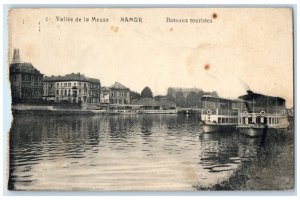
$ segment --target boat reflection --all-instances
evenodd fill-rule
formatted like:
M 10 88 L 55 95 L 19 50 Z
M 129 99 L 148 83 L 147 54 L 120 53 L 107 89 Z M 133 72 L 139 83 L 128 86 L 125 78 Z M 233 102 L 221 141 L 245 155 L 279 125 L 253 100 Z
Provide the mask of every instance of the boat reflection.
M 241 162 L 247 162 L 256 157 L 260 142 L 260 138 L 252 138 L 246 137 L 234 131 L 229 132 L 225 132 L 205 133 L 201 134 L 200 138 L 201 146 L 200 163 L 203 167 L 203 168 L 215 173 L 225 171 L 230 171 L 235 169 L 239 166 Z

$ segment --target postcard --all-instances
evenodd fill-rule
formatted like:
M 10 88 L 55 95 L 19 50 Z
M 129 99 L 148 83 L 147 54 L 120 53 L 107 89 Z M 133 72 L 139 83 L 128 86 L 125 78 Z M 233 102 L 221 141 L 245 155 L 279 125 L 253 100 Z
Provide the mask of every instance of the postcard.
M 270 8 L 12 8 L 8 15 L 9 41 L 7 75 L 11 91 L 11 109 L 13 120 L 9 132 L 7 189 L 19 191 L 212 191 L 221 190 L 230 191 L 293 190 L 295 185 L 294 108 L 294 55 L 293 8 Z

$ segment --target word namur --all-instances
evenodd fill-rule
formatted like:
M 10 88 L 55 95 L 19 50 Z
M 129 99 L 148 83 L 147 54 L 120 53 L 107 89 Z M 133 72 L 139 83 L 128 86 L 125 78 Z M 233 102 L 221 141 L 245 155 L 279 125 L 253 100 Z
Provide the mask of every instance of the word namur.
M 142 17 L 121 17 L 120 20 L 120 22 L 135 23 L 142 23 L 143 19 Z

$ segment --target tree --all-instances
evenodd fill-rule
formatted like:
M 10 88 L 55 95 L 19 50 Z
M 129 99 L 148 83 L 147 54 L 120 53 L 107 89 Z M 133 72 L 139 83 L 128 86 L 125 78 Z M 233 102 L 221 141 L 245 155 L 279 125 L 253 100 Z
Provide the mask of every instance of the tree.
M 130 96 L 131 100 L 133 100 L 137 99 L 137 100 L 141 99 L 141 96 L 138 92 L 130 91 Z
M 167 96 L 162 95 L 158 95 L 154 97 L 155 100 L 168 99 Z
M 200 91 L 196 94 L 198 99 L 199 99 L 199 101 L 197 105 L 199 108 L 203 105 L 200 104 L 202 104 L 202 100 L 201 102 L 202 98 L 203 94 L 204 96 L 204 92 L 202 90 Z
M 194 107 L 198 106 L 199 100 L 199 99 L 196 92 L 192 92 L 188 94 L 186 100 L 186 106 L 189 107 Z
M 174 96 L 173 97 L 173 92 L 174 92 L 172 88 L 168 88 L 167 94 L 166 98 L 167 96 L 167 100 L 171 101 L 176 102 L 176 100 Z
M 176 102 L 177 106 L 182 107 L 185 105 L 185 98 L 183 94 L 182 90 L 181 90 L 177 92 L 176 95 Z
M 169 98 L 174 97 L 176 92 L 175 92 L 173 88 L 169 87 L 167 91 L 167 97 Z
M 142 91 L 141 93 L 141 97 L 144 98 L 153 98 L 153 94 L 150 88 L 149 87 L 145 87 Z

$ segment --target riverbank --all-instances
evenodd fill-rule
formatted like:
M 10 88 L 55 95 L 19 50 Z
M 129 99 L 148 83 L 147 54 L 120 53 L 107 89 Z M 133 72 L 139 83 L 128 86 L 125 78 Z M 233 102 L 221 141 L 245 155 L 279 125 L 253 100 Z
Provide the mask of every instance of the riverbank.
M 215 191 L 232 190 L 252 190 L 293 190 L 295 182 L 294 177 L 294 136 L 292 135 L 292 131 L 290 135 L 282 133 L 278 133 L 277 135 L 270 135 L 266 139 L 265 143 L 258 148 L 257 157 L 253 158 L 250 162 L 243 162 L 230 178 L 225 181 L 219 183 L 210 188 L 204 187 L 200 185 L 193 186 L 197 190 L 211 190 Z
M 126 115 L 133 114 L 131 115 L 142 114 L 177 114 L 177 110 L 142 110 L 138 111 L 122 110 L 114 110 L 110 111 L 102 110 L 92 110 L 72 109 L 42 109 L 36 108 L 34 109 L 12 109 L 13 116 L 14 115 Z
M 82 110 L 61 109 L 59 110 L 12 110 L 12 114 L 15 115 L 96 115 L 92 111 Z

